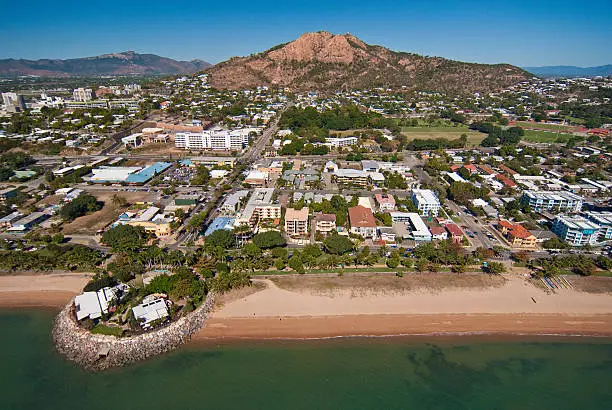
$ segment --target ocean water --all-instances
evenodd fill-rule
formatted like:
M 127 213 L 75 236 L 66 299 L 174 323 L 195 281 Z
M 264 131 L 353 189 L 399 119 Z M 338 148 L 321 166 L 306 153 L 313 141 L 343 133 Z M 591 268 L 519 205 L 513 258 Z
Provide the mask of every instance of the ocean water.
M 53 313 L 46 311 L 2 311 L 0 315 L 0 361 L 2 380 L 0 384 L 0 409 L 149 409 L 488 409 L 612 409 L 612 340 L 578 339 L 523 341 L 498 341 L 460 338 L 447 339 L 342 339 L 300 342 L 266 342 L 217 345 L 191 345 L 174 353 L 137 365 L 101 374 L 88 373 L 56 355 L 49 335 Z

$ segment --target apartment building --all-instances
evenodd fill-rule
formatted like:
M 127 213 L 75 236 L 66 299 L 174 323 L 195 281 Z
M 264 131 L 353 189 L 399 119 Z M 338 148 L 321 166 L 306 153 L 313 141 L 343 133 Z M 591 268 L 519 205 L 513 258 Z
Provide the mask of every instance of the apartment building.
M 336 214 L 329 214 L 319 213 L 315 216 L 316 226 L 316 231 L 320 232 L 325 235 L 326 235 L 332 232 L 336 229 Z
M 389 213 L 392 218 L 393 226 L 396 232 L 405 239 L 412 239 L 421 242 L 428 242 L 432 240 L 432 235 L 429 229 L 419 214 L 406 212 L 391 212 Z
M 612 212 L 599 212 L 589 211 L 584 213 L 584 216 L 590 221 L 598 225 L 599 227 L 599 234 L 598 241 L 603 241 L 612 239 Z
M 552 231 L 563 240 L 573 246 L 595 245 L 598 240 L 600 227 L 599 225 L 581 216 L 563 215 L 559 215 L 553 220 Z
M 328 146 L 337 148 L 338 147 L 345 147 L 357 144 L 359 138 L 355 137 L 344 137 L 342 138 L 326 138 L 325 141 L 325 145 L 329 145 Z
M 26 105 L 25 100 L 23 95 L 17 94 L 13 92 L 2 93 L 2 101 L 6 111 L 12 113 L 20 112 L 26 109 Z
M 520 224 L 514 224 L 506 220 L 500 220 L 498 223 L 498 227 L 500 231 L 506 238 L 513 247 L 524 248 L 535 248 L 537 241 L 536 235 L 534 235 Z
M 341 169 L 336 170 L 333 176 L 336 182 L 341 185 L 349 185 L 361 187 L 367 187 L 369 178 L 368 172 L 360 170 L 350 169 Z
M 75 101 L 86 102 L 92 100 L 94 95 L 92 89 L 78 88 L 73 90 L 73 100 Z
M 285 231 L 288 235 L 293 236 L 303 236 L 308 234 L 308 223 L 309 209 L 306 207 L 302 207 L 304 208 L 298 210 L 293 208 L 287 208 L 285 215 Z
M 206 130 L 198 133 L 182 132 L 175 134 L 175 147 L 189 150 L 233 150 L 240 151 L 249 144 L 249 133 L 239 132 L 240 130 L 229 131 L 227 130 Z
M 432 190 L 424 189 L 413 189 L 412 192 L 411 199 L 423 216 L 437 216 L 441 207 L 440 201 Z
M 581 211 L 583 203 L 583 198 L 580 196 L 570 192 L 538 191 L 527 190 L 522 193 L 521 202 L 529 206 L 533 211 L 538 212 L 546 211 L 556 213 L 575 213 Z
M 281 219 L 281 205 L 275 204 L 273 200 L 274 188 L 255 188 L 242 213 L 236 222 L 236 225 L 248 224 L 253 227 L 261 220 Z

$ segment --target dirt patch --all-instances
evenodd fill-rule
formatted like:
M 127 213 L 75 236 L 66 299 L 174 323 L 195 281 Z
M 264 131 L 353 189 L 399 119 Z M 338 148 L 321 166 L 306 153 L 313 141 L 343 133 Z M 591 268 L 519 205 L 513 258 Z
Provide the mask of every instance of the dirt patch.
M 94 234 L 116 220 L 119 216 L 127 207 L 120 206 L 113 203 L 112 199 L 115 194 L 124 198 L 128 204 L 132 204 L 143 201 L 153 201 L 157 199 L 157 195 L 146 192 L 121 192 L 106 191 L 102 192 L 91 192 L 98 200 L 104 202 L 103 208 L 96 212 L 79 218 L 63 226 L 62 232 L 69 235 L 74 234 Z
M 266 284 L 259 282 L 253 282 L 251 286 L 238 289 L 222 294 L 216 297 L 215 301 L 216 306 L 219 307 L 223 306 L 223 305 L 246 297 L 250 295 L 258 292 L 266 288 Z
M 570 282 L 576 290 L 588 293 L 603 294 L 612 294 L 612 277 L 578 277 L 574 277 L 568 278 Z
M 402 294 L 422 290 L 433 292 L 454 289 L 483 289 L 501 287 L 507 280 L 501 276 L 480 274 L 468 275 L 446 274 L 412 274 L 402 277 L 383 275 L 362 276 L 322 277 L 311 278 L 307 276 L 299 277 L 274 277 L 270 278 L 278 287 L 293 291 L 310 291 L 316 294 L 332 294 L 338 290 L 349 290 L 356 296 L 362 296 L 366 294 Z

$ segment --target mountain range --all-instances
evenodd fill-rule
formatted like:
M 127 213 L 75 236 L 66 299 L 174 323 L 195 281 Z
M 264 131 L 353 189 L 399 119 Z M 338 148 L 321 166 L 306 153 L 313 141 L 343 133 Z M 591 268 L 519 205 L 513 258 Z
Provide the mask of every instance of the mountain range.
M 211 84 L 218 88 L 238 89 L 259 86 L 284 86 L 296 91 L 313 90 L 334 91 L 344 89 L 364 89 L 378 86 L 419 90 L 451 92 L 485 92 L 503 88 L 531 77 L 530 73 L 518 67 L 507 64 L 481 64 L 461 62 L 438 57 L 430 57 L 404 52 L 393 51 L 381 46 L 367 44 L 351 34 L 337 35 L 322 31 L 304 34 L 294 41 L 273 47 L 266 51 L 246 57 L 235 57 L 207 69 Z
M 604 76 L 602 77 L 612 76 L 612 65 L 603 65 L 601 66 L 589 67 L 567 66 L 552 66 L 530 67 L 524 67 L 524 69 L 540 77 L 551 78 L 557 78 L 561 77 L 565 78 L 588 77 Z
M 29 75 L 55 77 L 114 75 L 133 75 L 189 74 L 200 71 L 210 66 L 210 63 L 201 60 L 179 61 L 151 54 L 140 54 L 133 51 L 128 51 L 119 53 L 107 54 L 98 56 L 63 60 L 59 59 L 42 59 L 36 60 L 14 59 L 0 59 L 0 76 L 4 77 L 25 76 Z

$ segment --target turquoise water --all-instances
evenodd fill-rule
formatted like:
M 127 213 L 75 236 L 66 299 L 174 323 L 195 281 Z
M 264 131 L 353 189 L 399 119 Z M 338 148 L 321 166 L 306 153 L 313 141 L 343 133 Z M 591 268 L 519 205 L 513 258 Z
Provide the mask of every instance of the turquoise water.
M 422 339 L 348 339 L 328 341 L 239 344 L 219 346 L 192 346 L 172 354 L 131 367 L 102 374 L 87 373 L 57 356 L 49 337 L 53 313 L 44 311 L 0 311 L 0 359 L 2 379 L 0 386 L 0 409 L 278 409 L 608 409 L 612 409 L 612 342 L 595 340 L 575 341 L 504 342 L 461 339 L 434 339 L 429 345 Z

